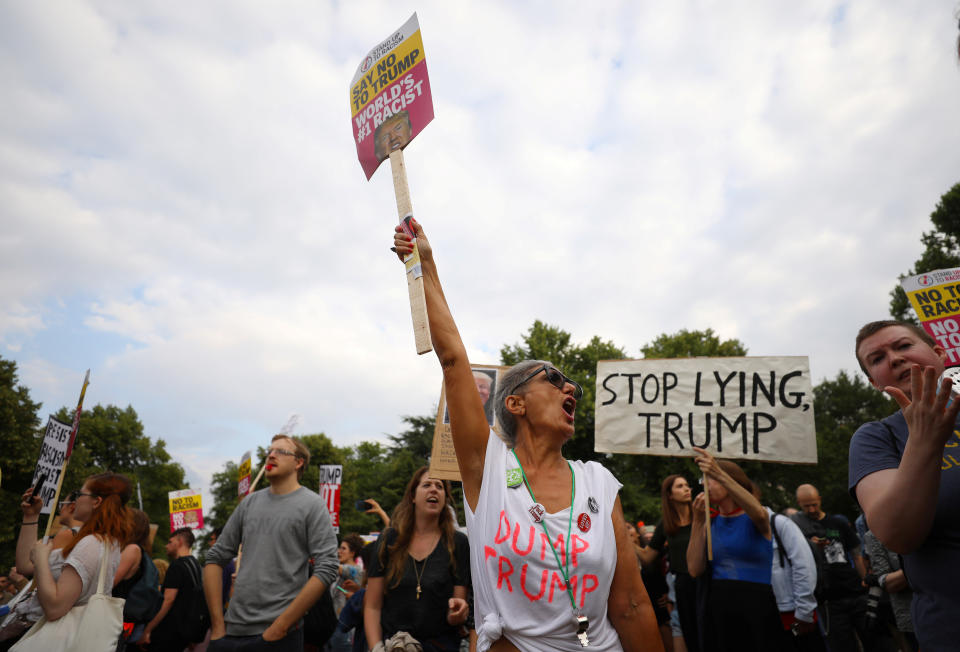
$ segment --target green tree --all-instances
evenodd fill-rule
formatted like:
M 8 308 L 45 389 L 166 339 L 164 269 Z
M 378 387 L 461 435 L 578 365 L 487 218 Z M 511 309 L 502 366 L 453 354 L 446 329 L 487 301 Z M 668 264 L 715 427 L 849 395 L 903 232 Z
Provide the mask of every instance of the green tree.
M 960 266 L 960 183 L 957 183 L 941 197 L 930 217 L 934 228 L 922 234 L 921 239 L 924 249 L 920 257 L 906 274 L 900 275 L 900 279 L 905 277 L 941 269 Z M 898 283 L 891 292 L 890 313 L 894 318 L 917 322 L 905 293 Z
M 15 362 L 0 358 L 0 450 L 2 454 L 2 488 L 0 492 L 0 567 L 5 572 L 14 562 L 15 543 L 21 520 L 20 497 L 31 482 L 42 440 L 39 415 L 40 404 L 32 400 L 28 388 L 18 383 L 17 366 Z
M 641 347 L 641 351 L 645 359 L 685 358 L 702 356 L 709 357 L 747 356 L 747 349 L 743 343 L 735 339 L 721 341 L 711 328 L 702 331 L 698 330 L 691 331 L 683 329 L 674 334 L 661 334 L 652 342 Z
M 107 471 L 126 475 L 133 483 L 135 491 L 130 506 L 138 507 L 137 490 L 138 484 L 143 500 L 143 509 L 150 518 L 150 522 L 158 524 L 158 531 L 154 541 L 153 552 L 160 555 L 169 537 L 169 511 L 168 492 L 188 487 L 183 468 L 171 458 L 162 439 L 153 441 L 145 434 L 143 425 L 133 407 L 120 408 L 112 405 L 96 405 L 91 410 L 83 410 L 74 450 L 65 475 L 62 494 L 80 488 L 86 476 Z M 56 413 L 55 418 L 68 423 L 72 421 L 73 410 L 63 407 Z

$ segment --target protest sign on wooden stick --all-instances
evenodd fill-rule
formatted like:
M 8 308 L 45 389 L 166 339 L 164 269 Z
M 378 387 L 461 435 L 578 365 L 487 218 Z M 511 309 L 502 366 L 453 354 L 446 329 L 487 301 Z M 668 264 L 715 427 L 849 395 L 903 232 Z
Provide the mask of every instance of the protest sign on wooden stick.
M 61 491 L 67 465 L 73 450 L 78 432 L 84 398 L 86 390 L 89 384 L 90 371 L 89 368 L 86 372 L 77 406 L 75 412 L 65 454 L 57 482 L 56 489 L 51 504 L 53 510 L 49 514 L 44 535 L 44 540 L 48 539 L 54 519 L 54 513 Z M 38 476 L 40 472 L 39 463 L 36 472 Z M 35 477 L 34 482 L 39 478 Z
M 417 15 L 413 14 L 401 27 L 368 52 L 359 65 L 351 83 L 350 99 L 353 135 L 359 160 L 368 180 L 384 160 L 390 158 L 398 212 L 401 223 L 408 234 L 414 235 L 411 227 L 412 209 L 402 150 L 413 140 L 434 117 L 429 79 Z M 413 253 L 404 259 L 417 353 L 421 354 L 432 351 L 419 253 L 415 243 Z

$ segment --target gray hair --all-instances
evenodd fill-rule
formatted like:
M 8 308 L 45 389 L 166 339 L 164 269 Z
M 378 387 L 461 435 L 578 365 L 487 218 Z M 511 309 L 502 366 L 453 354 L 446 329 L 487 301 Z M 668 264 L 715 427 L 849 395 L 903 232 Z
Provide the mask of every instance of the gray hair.
M 503 374 L 499 381 L 495 397 L 495 405 L 496 419 L 503 437 L 510 448 L 516 446 L 516 417 L 506 409 L 505 400 L 508 396 L 515 394 L 522 395 L 522 392 L 512 392 L 516 385 L 520 382 L 536 368 L 545 365 L 553 367 L 551 362 L 540 360 L 524 360 L 514 365 Z

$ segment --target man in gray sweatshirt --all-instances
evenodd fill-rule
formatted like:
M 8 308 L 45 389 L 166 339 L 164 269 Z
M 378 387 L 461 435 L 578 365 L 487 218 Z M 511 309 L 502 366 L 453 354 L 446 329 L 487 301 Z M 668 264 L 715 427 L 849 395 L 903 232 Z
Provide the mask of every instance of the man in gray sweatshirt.
M 211 621 L 210 651 L 303 650 L 302 617 L 337 577 L 337 541 L 326 506 L 318 495 L 298 483 L 311 456 L 300 440 L 283 435 L 273 437 L 266 461 L 265 475 L 270 482 L 269 489 L 255 492 L 243 499 L 228 521 L 215 545 L 208 551 L 204 571 L 204 590 Z M 222 607 L 222 568 L 235 557 L 241 544 L 243 549 L 232 597 L 225 616 Z M 314 571 L 310 575 L 309 562 L 312 558 Z

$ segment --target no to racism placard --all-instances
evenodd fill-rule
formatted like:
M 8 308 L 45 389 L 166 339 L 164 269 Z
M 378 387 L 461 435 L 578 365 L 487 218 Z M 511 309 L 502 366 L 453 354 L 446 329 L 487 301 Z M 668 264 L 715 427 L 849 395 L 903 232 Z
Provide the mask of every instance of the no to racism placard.
M 903 278 L 901 284 L 924 329 L 945 349 L 947 357 L 946 366 L 960 365 L 960 268 L 943 269 Z
M 416 12 L 400 28 L 368 52 L 359 65 L 352 80 L 349 92 L 353 134 L 359 161 L 368 180 L 384 160 L 395 149 L 402 149 L 421 132 L 434 116 L 431 93 L 421 35 Z
M 180 528 L 187 527 L 194 529 L 203 528 L 202 498 L 200 491 L 188 489 L 168 492 L 171 533 Z
M 330 514 L 333 527 L 335 532 L 339 533 L 340 499 L 340 492 L 342 484 L 342 465 L 319 465 L 319 493 L 327 508 Z
M 41 450 L 31 483 L 33 487 L 42 475 L 46 474 L 46 479 L 37 494 L 43 502 L 40 514 L 50 514 L 54 509 L 54 503 L 60 476 L 63 471 L 71 436 L 72 426 L 61 422 L 49 416 Z
M 252 468 L 251 459 L 251 452 L 247 450 L 241 458 L 241 462 L 238 468 L 238 496 L 246 496 L 250 489 Z
M 597 370 L 595 450 L 600 452 L 681 456 L 693 456 L 692 446 L 698 446 L 721 458 L 816 464 L 817 460 L 816 440 L 809 363 L 807 357 L 723 357 L 705 358 L 600 361 Z

